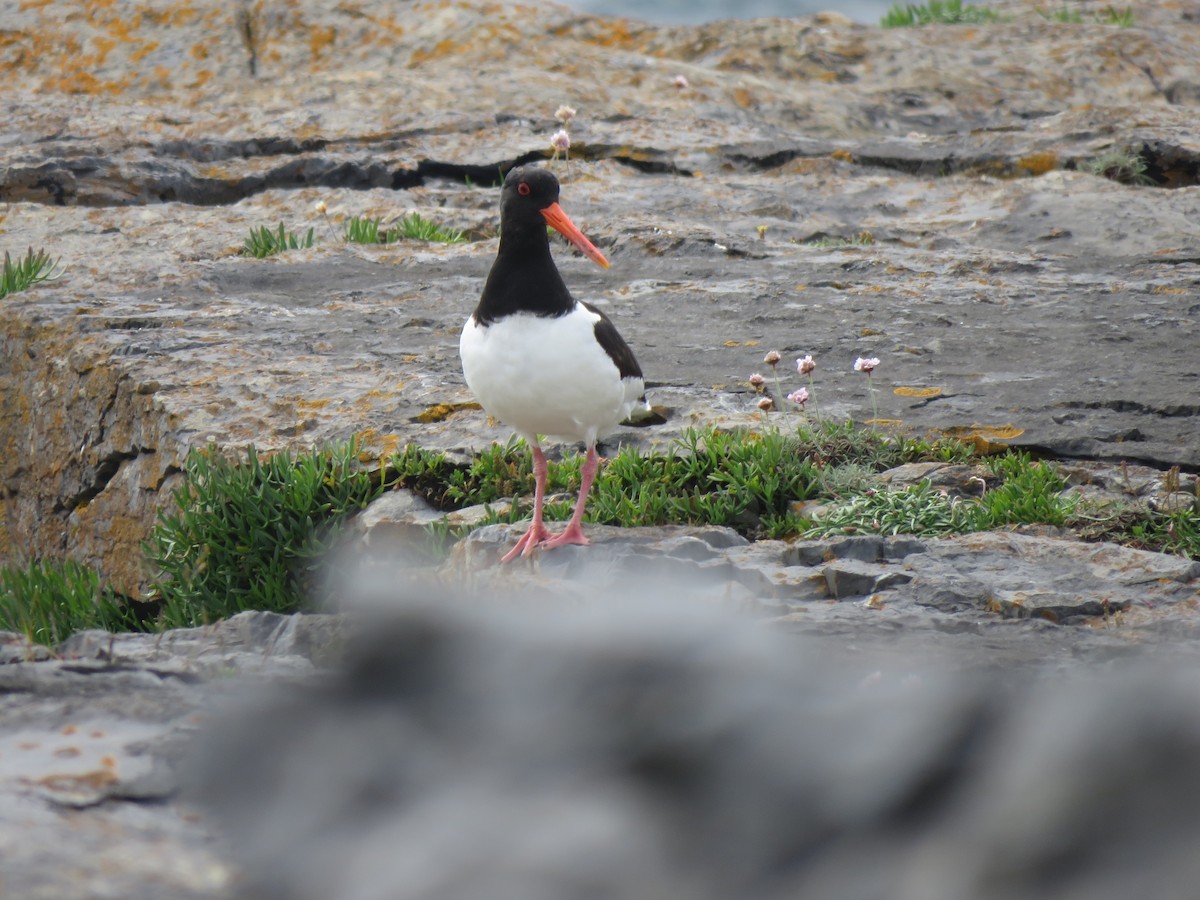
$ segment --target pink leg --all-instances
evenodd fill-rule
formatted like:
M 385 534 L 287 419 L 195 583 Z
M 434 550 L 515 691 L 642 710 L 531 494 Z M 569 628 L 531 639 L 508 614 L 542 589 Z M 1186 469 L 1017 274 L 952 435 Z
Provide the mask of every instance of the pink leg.
M 535 547 L 544 542 L 550 535 L 543 525 L 543 506 L 548 474 L 547 460 L 539 445 L 534 441 L 531 445 L 535 483 L 535 492 L 533 518 L 529 528 L 513 549 L 502 558 L 501 562 L 506 563 L 521 555 L 530 555 Z
M 573 514 L 565 530 L 561 533 L 548 539 L 541 544 L 541 548 L 548 549 L 569 544 L 585 545 L 591 543 L 582 531 L 582 520 L 588 495 L 598 468 L 599 457 L 594 445 L 590 445 L 581 471 L 581 487 Z

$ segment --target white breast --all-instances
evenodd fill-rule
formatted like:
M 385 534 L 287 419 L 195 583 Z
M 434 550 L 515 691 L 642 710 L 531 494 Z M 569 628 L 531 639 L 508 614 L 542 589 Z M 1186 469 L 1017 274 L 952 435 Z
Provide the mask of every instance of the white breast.
M 460 355 L 467 384 L 486 411 L 529 439 L 539 434 L 589 444 L 609 432 L 630 413 L 645 389 L 641 378 L 621 378 L 616 365 L 596 340 L 594 329 L 599 317 L 580 306 L 563 317 L 544 317 L 523 313 L 513 314 L 481 327 L 472 316 L 465 325 L 460 338 Z

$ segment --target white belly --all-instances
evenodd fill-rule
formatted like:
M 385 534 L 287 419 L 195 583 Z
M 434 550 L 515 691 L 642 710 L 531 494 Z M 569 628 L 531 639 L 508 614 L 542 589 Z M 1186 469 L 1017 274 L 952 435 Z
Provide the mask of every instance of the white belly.
M 471 317 L 467 322 L 460 337 L 460 353 L 465 380 L 484 410 L 530 440 L 540 434 L 589 444 L 608 433 L 631 412 L 643 390 L 642 379 L 621 379 L 616 365 L 595 339 L 594 327 L 599 317 L 580 307 L 566 316 L 551 318 L 521 313 L 507 316 L 483 328 Z

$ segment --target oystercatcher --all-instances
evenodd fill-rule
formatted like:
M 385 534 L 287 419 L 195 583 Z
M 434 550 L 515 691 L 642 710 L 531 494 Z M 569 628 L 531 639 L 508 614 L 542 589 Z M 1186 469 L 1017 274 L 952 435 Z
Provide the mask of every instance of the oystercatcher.
M 553 227 L 590 259 L 607 269 L 609 261 L 578 229 L 559 205 L 559 182 L 548 170 L 526 165 L 509 171 L 501 192 L 499 250 L 478 305 L 460 335 L 460 354 L 466 382 L 486 412 L 513 428 L 531 447 L 535 480 L 534 511 L 529 529 L 502 561 L 506 562 L 536 549 L 589 543 L 582 530 L 582 518 L 599 459 L 595 443 L 645 401 L 643 375 L 634 355 L 607 316 L 592 305 L 577 301 L 569 292 L 551 256 L 546 225 Z M 578 500 L 565 531 L 552 536 L 543 525 L 543 507 L 547 478 L 547 461 L 539 442 L 542 435 L 587 445 Z

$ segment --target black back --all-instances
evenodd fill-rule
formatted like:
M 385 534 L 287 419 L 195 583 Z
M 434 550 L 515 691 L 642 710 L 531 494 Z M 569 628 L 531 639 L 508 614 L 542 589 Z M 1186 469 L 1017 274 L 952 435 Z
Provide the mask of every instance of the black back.
M 581 303 L 585 308 L 601 317 L 594 329 L 597 340 L 617 367 L 622 379 L 634 377 L 642 378 L 643 374 L 631 349 L 621 336 L 613 323 L 602 311 L 588 303 Z
M 575 303 L 559 273 L 550 252 L 546 221 L 540 211 L 559 200 L 559 184 L 554 175 L 544 169 L 524 165 L 509 171 L 502 188 L 500 207 L 501 229 L 499 251 L 474 314 L 477 321 L 484 326 L 511 313 L 526 312 L 547 316 L 564 315 L 574 309 Z M 521 194 L 521 184 L 528 185 L 528 193 Z

